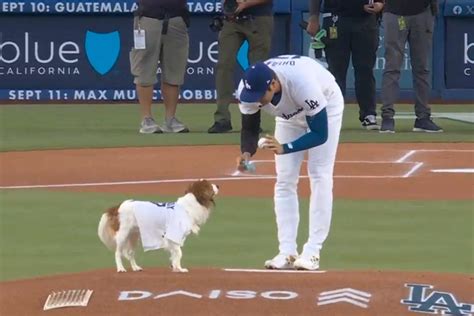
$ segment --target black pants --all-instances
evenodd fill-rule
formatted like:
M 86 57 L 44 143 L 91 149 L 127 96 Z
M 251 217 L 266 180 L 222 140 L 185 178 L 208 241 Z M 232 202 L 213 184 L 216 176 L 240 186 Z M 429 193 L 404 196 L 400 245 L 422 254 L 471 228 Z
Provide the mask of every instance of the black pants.
M 326 17 L 323 21 L 323 28 L 327 30 L 326 46 L 325 50 L 330 73 L 331 71 L 345 96 L 346 91 L 346 78 L 349 62 L 352 54 L 352 62 L 354 67 L 355 87 L 356 96 L 359 106 L 359 120 L 361 121 L 368 115 L 376 115 L 375 79 L 373 73 L 373 69 L 376 59 L 376 53 L 379 42 L 379 37 L 377 18 L 373 15 L 363 17 L 345 17 L 339 16 L 335 24 L 337 28 L 337 39 L 331 39 L 329 28 L 333 25 L 333 21 L 332 17 Z

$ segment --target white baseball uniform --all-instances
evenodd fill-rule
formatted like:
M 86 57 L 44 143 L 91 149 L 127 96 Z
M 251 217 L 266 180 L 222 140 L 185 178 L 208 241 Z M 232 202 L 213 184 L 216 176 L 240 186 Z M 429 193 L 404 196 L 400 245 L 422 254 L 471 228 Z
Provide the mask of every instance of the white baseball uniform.
M 146 201 L 138 201 L 130 200 L 126 202 L 131 204 L 139 229 L 142 245 L 145 251 L 155 250 L 163 247 L 163 238 L 166 238 L 182 246 L 186 237 L 191 233 L 192 223 L 184 208 L 178 204 L 174 203 L 161 203 Z
M 239 103 L 241 114 L 254 114 L 261 109 L 276 117 L 275 137 L 282 144 L 286 142 L 291 149 L 291 143 L 310 131 L 307 117 L 313 117 L 325 108 L 327 115 L 327 140 L 321 145 L 304 150 L 275 156 L 277 179 L 275 186 L 274 199 L 280 254 L 294 255 L 298 254 L 296 241 L 299 221 L 299 205 L 297 191 L 300 169 L 306 150 L 308 154 L 307 170 L 310 179 L 311 193 L 309 209 L 309 237 L 303 248 L 303 255 L 319 257 L 319 252 L 329 232 L 332 214 L 333 196 L 333 172 L 343 116 L 344 100 L 341 92 L 333 76 L 321 65 L 309 57 L 285 55 L 273 58 L 264 62 L 276 75 L 281 85 L 281 99 L 275 104 L 271 103 L 262 105 L 258 103 Z M 244 88 L 244 82 L 241 80 L 237 93 L 238 97 Z

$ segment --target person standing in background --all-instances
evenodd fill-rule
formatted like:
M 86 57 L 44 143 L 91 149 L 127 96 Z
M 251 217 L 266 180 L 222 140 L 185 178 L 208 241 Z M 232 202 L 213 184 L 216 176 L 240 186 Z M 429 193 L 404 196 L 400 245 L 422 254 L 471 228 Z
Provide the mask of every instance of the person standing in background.
M 189 28 L 189 14 L 186 0 L 138 0 L 138 7 L 134 19 L 134 46 L 130 53 L 131 72 L 133 76 L 141 109 L 142 120 L 139 132 L 145 134 L 168 132 L 177 133 L 189 132 L 188 128 L 176 118 L 176 112 L 179 96 L 179 88 L 184 81 L 189 49 L 188 26 Z M 161 127 L 155 122 L 151 110 L 154 86 L 157 82 L 157 71 L 159 64 L 161 68 L 161 93 L 165 109 L 165 121 Z
M 376 60 L 376 53 L 379 42 L 378 16 L 383 8 L 383 0 L 325 0 L 321 11 L 321 0 L 309 0 L 310 16 L 308 23 L 307 32 L 313 36 L 319 31 L 319 18 L 320 12 L 324 12 L 322 26 L 327 33 L 325 52 L 330 72 L 334 75 L 344 96 L 346 92 L 346 81 L 347 71 L 351 57 L 354 69 L 356 99 L 359 105 L 359 119 L 363 127 L 369 130 L 379 130 L 376 120 L 376 90 L 373 70 Z
M 249 44 L 249 49 L 248 56 L 250 65 L 263 60 L 269 57 L 273 28 L 273 0 L 223 0 L 224 19 L 222 28 L 219 33 L 218 42 L 219 54 L 216 72 L 217 109 L 214 115 L 214 123 L 208 130 L 209 133 L 224 133 L 232 130 L 231 119 L 231 115 L 229 109 L 229 105 L 234 99 L 235 86 L 233 77 L 236 63 L 236 59 L 238 51 L 246 39 Z
M 431 120 L 431 109 L 428 103 L 430 90 L 430 64 L 432 52 L 432 42 L 434 26 L 434 20 L 438 10 L 437 0 L 387 0 L 383 17 L 383 23 L 385 35 L 385 57 L 386 63 L 382 83 L 382 118 L 381 133 L 395 133 L 395 113 L 394 104 L 397 100 L 399 95 L 399 87 L 400 71 L 404 57 L 404 50 L 406 42 L 408 41 L 413 80 L 413 87 L 415 94 L 415 113 L 417 118 L 414 123 L 413 132 L 443 132 L 443 130 Z

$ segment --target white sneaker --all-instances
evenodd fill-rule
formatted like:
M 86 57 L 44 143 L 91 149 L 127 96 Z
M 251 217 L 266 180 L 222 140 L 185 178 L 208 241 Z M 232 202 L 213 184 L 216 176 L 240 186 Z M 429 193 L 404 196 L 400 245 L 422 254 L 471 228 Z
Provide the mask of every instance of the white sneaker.
M 294 269 L 293 264 L 295 260 L 296 256 L 283 254 L 278 254 L 272 259 L 266 261 L 265 264 L 265 268 L 268 269 L 274 269 L 281 270 Z
M 162 131 L 160 127 L 156 124 L 155 120 L 151 117 L 145 117 L 142 121 L 141 123 L 139 132 L 142 134 L 149 134 L 158 133 L 162 133 Z
M 179 121 L 176 117 L 171 117 L 173 118 L 167 119 L 165 121 L 162 130 L 167 133 L 187 133 L 190 131 L 189 130 L 186 125 Z
M 320 269 L 319 268 L 319 257 L 315 256 L 309 256 L 311 257 L 304 256 L 300 256 L 294 261 L 293 265 L 295 269 L 300 270 L 311 270 L 311 271 Z

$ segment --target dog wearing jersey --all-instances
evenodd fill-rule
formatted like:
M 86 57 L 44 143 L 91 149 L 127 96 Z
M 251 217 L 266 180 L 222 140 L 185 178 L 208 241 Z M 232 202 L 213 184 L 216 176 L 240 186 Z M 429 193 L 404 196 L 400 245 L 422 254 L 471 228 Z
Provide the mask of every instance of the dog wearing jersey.
M 137 265 L 135 258 L 135 250 L 140 240 L 144 251 L 163 249 L 167 250 L 170 254 L 171 267 L 173 272 L 188 272 L 188 270 L 181 267 L 182 247 L 187 237 L 190 233 L 198 234 L 201 227 L 207 220 L 215 203 L 214 199 L 220 188 L 206 180 L 199 180 L 189 185 L 184 195 L 175 202 L 169 203 L 163 203 L 148 201 L 127 200 L 116 206 L 109 208 L 101 217 L 98 228 L 98 236 L 107 248 L 115 252 L 115 261 L 118 272 L 127 272 L 122 261 L 122 256 L 129 261 L 133 271 L 142 271 L 141 267 Z

